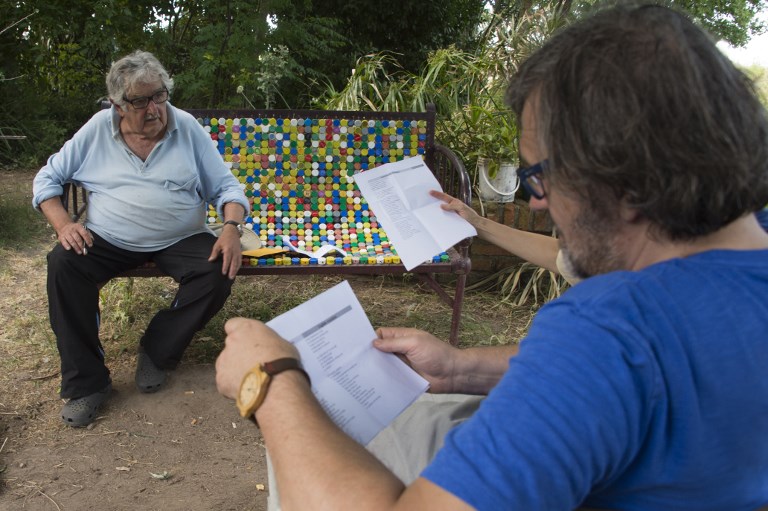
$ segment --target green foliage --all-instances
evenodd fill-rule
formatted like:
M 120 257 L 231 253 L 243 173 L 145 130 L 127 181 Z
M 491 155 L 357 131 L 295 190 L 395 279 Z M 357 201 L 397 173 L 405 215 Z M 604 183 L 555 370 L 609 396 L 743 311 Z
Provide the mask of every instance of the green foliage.
M 97 4 L 71 0 L 54 2 L 30 0 L 15 3 L 8 9 L 0 9 L 0 69 L 6 78 L 0 81 L 0 97 L 9 98 L 0 104 L 0 128 L 26 136 L 26 142 L 13 142 L 0 148 L 0 164 L 40 163 L 60 146 L 97 108 L 97 101 L 104 93 L 104 75 L 114 55 L 124 43 L 133 47 L 152 11 L 149 2 L 120 0 Z
M 365 0 L 350 2 L 346 0 L 325 0 L 321 2 L 311 2 L 314 15 L 331 15 L 339 21 L 341 28 L 338 32 L 345 38 L 332 59 L 324 63 L 324 69 L 330 83 L 337 88 L 350 78 L 350 70 L 361 56 L 384 53 L 398 55 L 398 66 L 412 74 L 417 74 L 430 52 L 453 46 L 466 51 L 473 51 L 478 45 L 477 28 L 484 14 L 484 0 L 426 0 L 397 2 L 396 6 Z
M 401 68 L 395 56 L 387 53 L 379 53 L 367 55 L 359 60 L 343 90 L 337 92 L 329 86 L 325 97 L 321 98 L 322 106 L 329 109 L 347 110 L 398 111 L 408 108 L 405 103 L 407 99 L 403 94 L 403 90 L 407 88 L 414 77 Z
M 751 36 L 765 31 L 766 27 L 757 17 L 758 13 L 765 11 L 768 6 L 767 2 L 763 0 L 745 0 L 725 2 L 713 0 L 708 1 L 680 0 L 674 0 L 671 4 L 687 12 L 717 39 L 722 39 L 737 47 L 745 45 L 749 40 Z
M 758 65 L 754 65 L 742 69 L 745 73 L 753 82 L 755 90 L 760 100 L 764 107 L 768 108 L 768 69 Z
M 6 249 L 16 247 L 25 246 L 34 241 L 38 241 L 46 234 L 41 234 L 45 228 L 46 222 L 42 214 L 36 212 L 31 206 L 31 199 L 3 194 L 0 198 L 0 249 Z
M 493 111 L 482 105 L 470 105 L 465 111 L 464 126 L 474 133 L 477 143 L 475 148 L 469 152 L 468 156 L 473 160 L 483 158 L 487 160 L 489 177 L 494 177 L 502 163 L 509 163 L 518 164 L 519 128 L 513 117 L 512 113 L 509 109 L 496 107 Z
M 260 57 L 260 69 L 255 72 L 242 68 L 236 78 L 238 82 L 237 93 L 241 95 L 245 101 L 244 107 L 256 108 L 250 99 L 245 93 L 247 83 L 249 90 L 256 90 L 264 100 L 263 107 L 268 109 L 274 108 L 278 96 L 284 102 L 286 101 L 280 90 L 280 82 L 285 76 L 291 74 L 290 68 L 291 64 L 288 48 L 282 45 L 278 45 L 268 51 Z
M 422 109 L 427 102 L 436 102 L 446 132 L 445 142 L 454 144 L 464 156 L 480 150 L 461 111 L 469 104 L 493 113 L 502 94 L 495 86 L 502 84 L 529 51 L 540 44 L 563 20 L 583 15 L 595 1 L 547 0 L 543 2 L 494 0 L 404 0 L 395 7 L 372 1 L 247 0 L 107 0 L 98 3 L 79 0 L 29 0 L 8 3 L 0 12 L 0 98 L 0 129 L 4 134 L 25 135 L 27 140 L 0 144 L 0 165 L 22 162 L 42 163 L 98 109 L 99 99 L 105 95 L 104 77 L 112 61 L 138 48 L 154 52 L 176 80 L 173 103 L 181 107 L 244 107 L 237 86 L 243 86 L 256 104 L 282 108 L 302 108 L 331 102 L 324 94 L 348 96 L 342 103 L 367 108 Z M 755 15 L 766 7 L 766 0 L 740 0 L 732 2 L 678 0 L 672 3 L 688 10 L 717 36 L 738 45 L 763 29 Z
M 370 54 L 360 59 L 346 87 L 340 91 L 329 89 L 322 104 L 324 108 L 376 110 L 408 110 L 423 111 L 428 103 L 435 103 L 438 114 L 437 138 L 450 147 L 473 169 L 478 157 L 489 157 L 496 167 L 502 160 L 516 162 L 519 130 L 509 110 L 503 102 L 509 77 L 526 57 L 554 30 L 567 20 L 553 6 L 556 2 L 547 2 L 517 18 L 505 18 L 489 14 L 484 21 L 481 47 L 473 53 L 451 46 L 430 53 L 424 66 L 415 74 L 401 66 L 395 55 L 383 53 Z

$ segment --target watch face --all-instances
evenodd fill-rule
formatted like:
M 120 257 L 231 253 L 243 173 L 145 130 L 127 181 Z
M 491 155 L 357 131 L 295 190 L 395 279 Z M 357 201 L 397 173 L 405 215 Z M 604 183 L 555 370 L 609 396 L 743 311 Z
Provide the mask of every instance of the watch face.
M 286 357 L 262 364 L 253 368 L 244 376 L 237 396 L 236 403 L 242 417 L 248 417 L 253 415 L 265 399 L 271 376 L 287 370 L 298 370 L 306 377 L 309 383 L 309 377 L 297 359 Z
M 255 372 L 253 371 L 247 374 L 242 381 L 238 396 L 237 404 L 242 413 L 247 413 L 248 410 L 254 407 L 263 391 L 264 378 Z

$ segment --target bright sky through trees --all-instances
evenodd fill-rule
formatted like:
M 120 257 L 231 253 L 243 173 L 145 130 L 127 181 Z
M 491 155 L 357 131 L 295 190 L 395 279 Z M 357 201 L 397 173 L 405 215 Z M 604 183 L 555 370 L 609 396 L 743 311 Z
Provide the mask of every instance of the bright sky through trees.
M 722 41 L 717 46 L 733 61 L 739 65 L 745 66 L 758 65 L 768 68 L 768 33 L 753 37 L 745 48 L 734 48 Z
M 768 33 L 764 33 L 751 38 L 748 44 L 742 48 L 735 48 L 724 41 L 718 42 L 718 47 L 733 61 L 739 65 L 748 67 L 753 65 L 757 65 L 768 68 Z M 768 22 L 768 13 L 763 12 L 757 15 L 762 22 Z

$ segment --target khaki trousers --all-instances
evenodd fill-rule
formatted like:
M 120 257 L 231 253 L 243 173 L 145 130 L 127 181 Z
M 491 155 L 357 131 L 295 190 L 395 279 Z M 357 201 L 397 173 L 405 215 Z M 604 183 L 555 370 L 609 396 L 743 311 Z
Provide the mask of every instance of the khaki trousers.
M 366 449 L 373 454 L 401 480 L 407 485 L 411 484 L 432 460 L 437 452 L 443 445 L 445 436 L 451 429 L 470 417 L 477 410 L 484 396 L 472 396 L 456 394 L 424 394 L 409 407 L 367 445 Z M 267 459 L 269 485 L 268 508 L 271 511 L 280 511 L 280 501 L 274 473 L 268 452 Z

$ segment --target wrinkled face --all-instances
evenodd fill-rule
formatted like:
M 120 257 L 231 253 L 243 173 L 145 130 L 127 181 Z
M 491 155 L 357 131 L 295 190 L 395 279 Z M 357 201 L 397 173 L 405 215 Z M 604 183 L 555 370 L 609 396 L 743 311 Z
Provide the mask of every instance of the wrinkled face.
M 618 235 L 621 223 L 616 215 L 610 215 L 579 198 L 574 194 L 559 188 L 558 183 L 547 180 L 546 172 L 542 177 L 546 195 L 541 200 L 531 196 L 530 207 L 534 210 L 548 210 L 557 228 L 560 247 L 567 261 L 577 276 L 584 278 L 625 268 L 625 266 Z M 520 144 L 521 155 L 530 165 L 539 162 L 549 157 L 539 143 L 536 125 L 535 109 L 531 107 L 530 98 L 523 108 Z
M 157 104 L 150 99 L 147 106 L 141 110 L 128 103 L 117 108 L 122 119 L 121 126 L 121 131 L 124 135 L 129 134 L 137 134 L 147 138 L 158 138 L 163 135 L 167 124 L 167 102 Z M 125 94 L 127 99 L 131 100 L 143 97 L 150 97 L 165 89 L 161 82 L 146 84 L 137 84 Z

